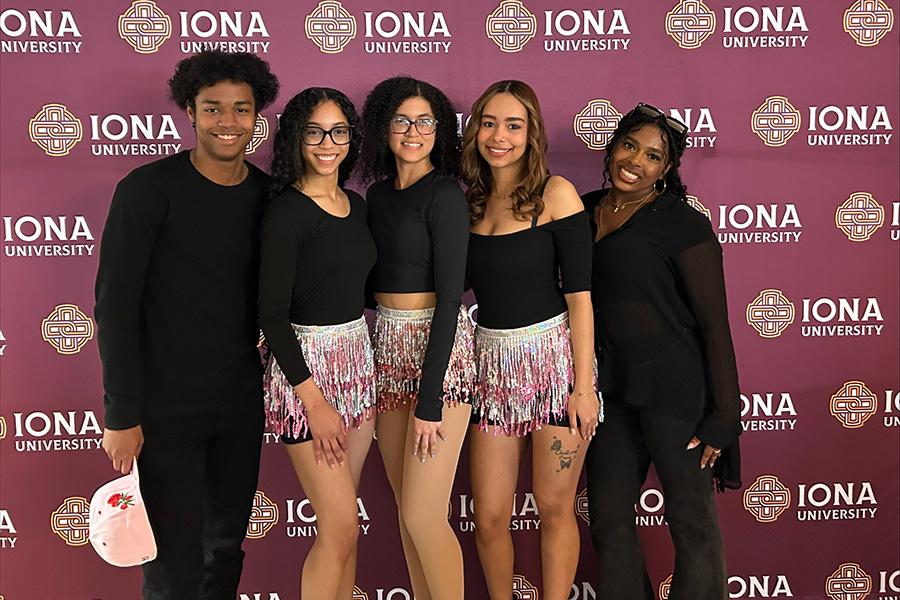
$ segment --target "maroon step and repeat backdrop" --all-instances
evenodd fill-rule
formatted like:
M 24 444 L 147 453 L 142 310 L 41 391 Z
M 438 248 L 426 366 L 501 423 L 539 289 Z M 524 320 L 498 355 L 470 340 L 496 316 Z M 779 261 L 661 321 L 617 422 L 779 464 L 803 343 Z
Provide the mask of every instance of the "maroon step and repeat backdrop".
M 102 428 L 101 393 L 92 293 L 99 239 L 115 182 L 138 164 L 191 147 L 194 138 L 186 116 L 167 101 L 166 82 L 177 60 L 206 47 L 256 52 L 269 61 L 282 82 L 282 96 L 260 116 L 248 159 L 266 167 L 281 106 L 298 90 L 314 84 L 345 90 L 359 105 L 376 81 L 401 72 L 428 80 L 446 90 L 465 120 L 472 100 L 493 80 L 518 77 L 535 86 L 549 127 L 552 168 L 584 192 L 601 186 L 601 150 L 622 113 L 644 100 L 683 118 L 694 131 L 683 169 L 694 206 L 708 215 L 724 247 L 731 319 L 742 381 L 744 489 L 718 497 L 727 550 L 730 598 L 897 599 L 900 595 L 900 387 L 898 337 L 898 108 L 898 4 L 893 0 L 630 0 L 372 0 L 275 2 L 156 0 L 4 1 L 0 4 L 2 232 L 0 459 L 0 599 L 90 599 L 137 598 L 139 571 L 104 565 L 87 544 L 86 498 L 113 474 L 99 446 Z M 239 600 L 297 598 L 300 565 L 316 533 L 316 519 L 275 436 L 267 434 Z M 412 597 L 401 554 L 395 511 L 378 453 L 372 448 L 360 492 L 360 562 L 355 600 L 404 600 Z M 527 599 L 540 597 L 539 516 L 527 475 L 522 476 L 511 525 L 517 551 L 516 586 Z M 635 509 L 654 587 L 666 599 L 672 564 L 663 493 L 652 477 Z M 468 598 L 486 597 L 473 540 L 472 497 L 464 455 L 448 514 L 465 550 Z M 587 536 L 584 491 L 575 508 L 582 526 L 582 557 L 571 599 L 594 599 L 595 560 Z

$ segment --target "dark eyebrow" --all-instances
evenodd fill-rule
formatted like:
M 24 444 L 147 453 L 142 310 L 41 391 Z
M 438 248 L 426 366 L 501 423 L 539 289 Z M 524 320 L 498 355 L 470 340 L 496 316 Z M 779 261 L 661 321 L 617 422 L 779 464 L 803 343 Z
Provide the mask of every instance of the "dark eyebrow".
M 625 135 L 622 141 L 628 141 L 635 145 L 640 146 L 640 143 L 636 139 L 629 135 Z M 658 148 L 654 146 L 647 146 L 646 148 L 649 150 L 654 151 L 664 156 L 666 155 L 665 150 Z
M 509 121 L 520 121 L 524 122 L 525 120 L 524 118 L 520 117 L 509 117 L 504 120 Z M 493 115 L 485 113 L 483 113 L 481 118 L 489 118 L 497 120 L 497 117 Z
M 319 128 L 324 129 L 323 125 L 319 124 L 318 122 L 314 122 L 310 121 L 305 124 L 304 127 L 314 126 Z M 333 127 L 349 126 L 349 123 L 345 121 L 340 121 L 333 124 Z
M 422 113 L 416 117 L 416 119 L 427 118 L 434 118 L 432 114 L 430 113 Z M 398 112 L 393 115 L 396 117 L 401 117 L 409 119 L 411 118 L 408 115 L 401 113 Z
M 203 104 L 208 104 L 221 105 L 222 103 L 221 101 L 213 99 L 204 99 L 200 101 Z M 233 103 L 236 105 L 248 105 L 253 103 L 248 100 L 240 100 Z

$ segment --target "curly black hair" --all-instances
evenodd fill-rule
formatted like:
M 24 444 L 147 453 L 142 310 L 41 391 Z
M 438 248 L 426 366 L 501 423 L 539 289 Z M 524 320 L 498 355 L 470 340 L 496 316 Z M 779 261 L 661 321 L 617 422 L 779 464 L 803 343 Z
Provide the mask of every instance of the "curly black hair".
M 275 100 L 279 91 L 279 83 L 277 77 L 271 73 L 268 63 L 252 53 L 229 53 L 217 50 L 205 50 L 179 62 L 173 76 L 168 82 L 170 97 L 180 108 L 195 108 L 194 102 L 199 90 L 225 80 L 247 83 L 252 88 L 255 102 L 255 111 L 259 112 Z
M 300 180 L 304 173 L 305 163 L 301 151 L 301 134 L 315 109 L 324 102 L 333 101 L 340 108 L 353 131 L 346 156 L 339 166 L 338 182 L 341 187 L 351 175 L 359 154 L 361 143 L 358 133 L 359 117 L 353 104 L 346 95 L 336 89 L 320 87 L 310 87 L 300 92 L 289 101 L 283 110 L 274 142 L 271 175 L 270 197 L 275 197 L 287 188 Z
M 683 200 L 686 200 L 687 188 L 682 181 L 678 170 L 685 147 L 687 136 L 680 136 L 674 133 L 667 124 L 664 116 L 651 116 L 635 108 L 625 115 L 621 120 L 605 148 L 603 188 L 610 182 L 610 162 L 612 152 L 622 138 L 648 124 L 656 125 L 661 133 L 665 144 L 669 169 L 665 177 L 665 187 L 661 188 L 658 183 L 654 185 L 659 193 L 667 189 Z
M 458 180 L 459 176 L 461 149 L 461 141 L 458 129 L 456 111 L 444 93 L 429 83 L 406 76 L 397 76 L 381 82 L 367 95 L 363 110 L 364 133 L 361 153 L 362 167 L 361 177 L 364 182 L 394 177 L 397 171 L 395 158 L 388 145 L 389 122 L 400 105 L 407 99 L 413 97 L 422 97 L 429 103 L 437 124 L 434 147 L 430 155 L 431 163 L 439 173 Z

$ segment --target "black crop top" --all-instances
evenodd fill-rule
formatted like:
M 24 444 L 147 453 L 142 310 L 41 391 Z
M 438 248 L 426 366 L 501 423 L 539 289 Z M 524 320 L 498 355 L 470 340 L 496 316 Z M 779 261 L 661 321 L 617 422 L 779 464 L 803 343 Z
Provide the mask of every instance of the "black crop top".
M 469 219 L 465 197 L 456 181 L 432 171 L 404 190 L 396 190 L 391 179 L 372 184 L 367 193 L 369 229 L 377 247 L 378 258 L 370 279 L 369 289 L 375 293 L 436 292 L 436 302 L 420 382 L 415 416 L 426 421 L 441 421 L 443 382 L 456 332 L 457 316 L 464 288 Z
M 588 214 L 582 211 L 564 218 L 538 226 L 533 219 L 531 228 L 507 234 L 491 235 L 470 234 L 467 275 L 478 302 L 478 323 L 486 328 L 507 329 L 522 327 L 546 320 L 566 311 L 565 294 L 591 290 L 591 234 Z
M 321 208 L 309 197 L 293 188 L 289 188 L 268 203 L 262 222 L 258 308 L 259 324 L 278 363 L 289 382 L 294 386 L 308 379 L 310 373 L 290 323 L 309 325 L 334 325 L 358 319 L 363 314 L 365 281 L 375 260 L 375 246 L 366 227 L 366 206 L 361 196 L 350 190 L 344 190 L 350 201 L 350 214 L 343 218 L 333 216 Z

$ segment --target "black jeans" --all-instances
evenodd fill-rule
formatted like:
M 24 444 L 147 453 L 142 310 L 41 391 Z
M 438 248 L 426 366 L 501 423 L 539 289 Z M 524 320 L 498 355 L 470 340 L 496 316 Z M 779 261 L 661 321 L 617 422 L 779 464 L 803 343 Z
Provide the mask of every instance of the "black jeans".
M 675 563 L 669 600 L 722 600 L 727 598 L 723 550 L 713 495 L 711 469 L 699 469 L 703 445 L 688 452 L 686 447 L 697 425 L 657 412 L 610 401 L 605 404 L 605 422 L 600 425 L 586 456 L 591 536 L 599 561 L 597 600 L 654 600 L 654 589 L 647 574 L 635 524 L 635 507 L 650 464 L 654 464 L 665 497 L 665 516 L 675 548 Z
M 158 558 L 143 565 L 143 596 L 145 600 L 235 600 L 244 554 L 241 548 L 246 532 L 257 483 L 264 419 L 261 396 L 241 399 L 223 406 L 215 413 L 186 417 L 145 421 L 142 425 L 145 441 L 139 459 L 141 489 L 158 547 Z

